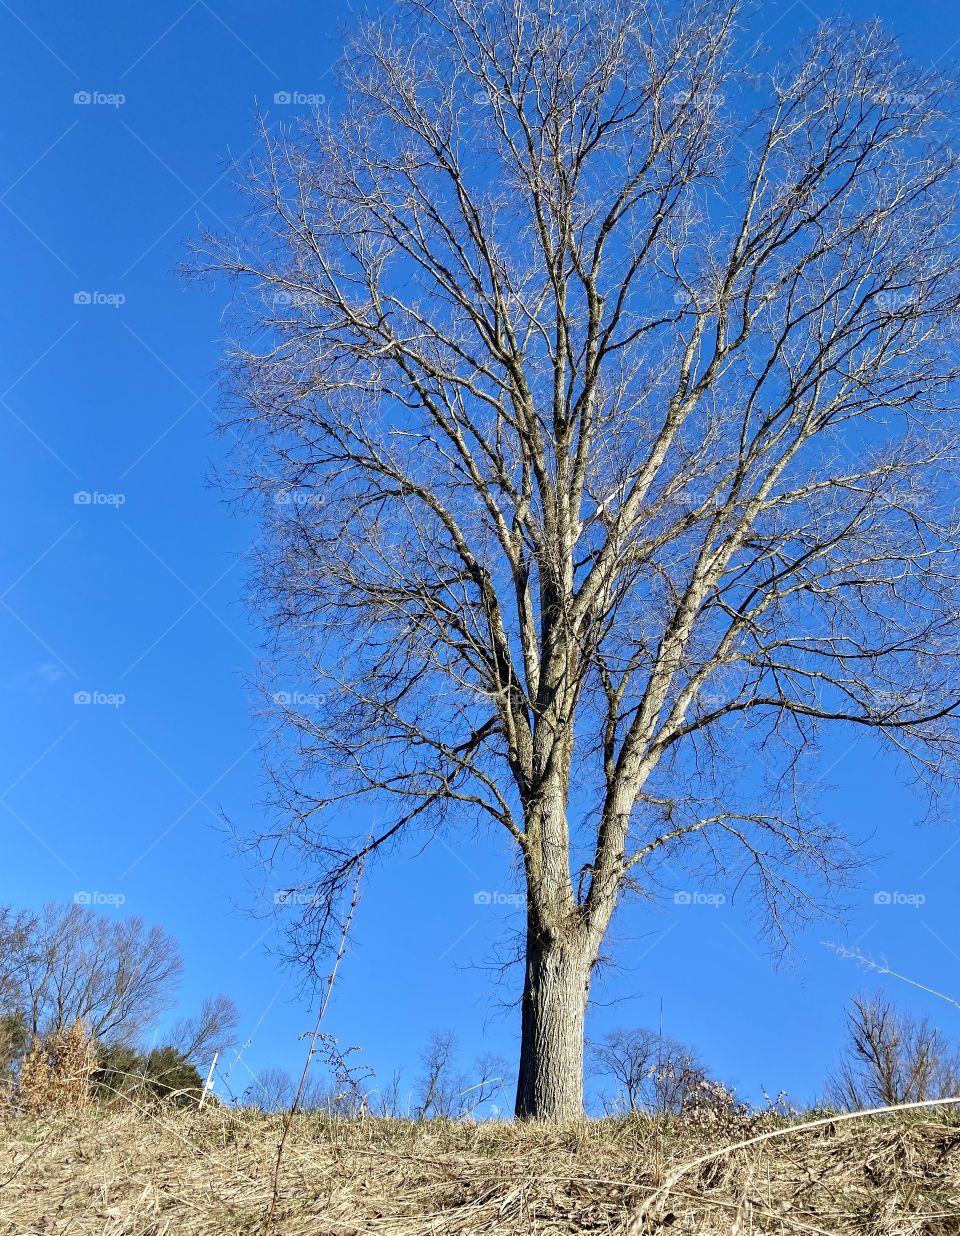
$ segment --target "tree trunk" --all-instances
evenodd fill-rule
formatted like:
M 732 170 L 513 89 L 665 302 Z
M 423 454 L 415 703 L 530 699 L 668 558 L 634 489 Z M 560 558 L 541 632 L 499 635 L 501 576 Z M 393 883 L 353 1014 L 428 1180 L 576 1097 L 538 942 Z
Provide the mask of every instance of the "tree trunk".
M 520 1060 L 515 1112 L 516 1118 L 561 1121 L 583 1117 L 583 1064 L 585 1015 L 593 957 L 585 941 L 543 940 L 528 928 L 525 980 L 523 990 Z

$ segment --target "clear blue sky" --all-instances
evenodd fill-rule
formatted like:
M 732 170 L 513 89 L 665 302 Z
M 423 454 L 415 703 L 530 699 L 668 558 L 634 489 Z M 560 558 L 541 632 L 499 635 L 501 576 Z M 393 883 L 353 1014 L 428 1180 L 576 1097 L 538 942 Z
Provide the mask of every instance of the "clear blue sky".
M 271 925 L 247 913 L 263 904 L 258 880 L 217 829 L 221 808 L 242 827 L 258 824 L 263 789 L 244 674 L 252 669 L 258 637 L 242 606 L 243 552 L 256 533 L 207 482 L 221 447 L 212 437 L 222 295 L 180 283 L 174 270 L 201 224 L 227 226 L 241 208 L 223 173 L 225 155 L 250 148 L 257 104 L 279 121 L 297 108 L 273 103 L 276 92 L 333 95 L 342 6 L 292 0 L 281 6 L 246 0 L 70 4 L 63 0 L 0 0 L 2 135 L 0 234 L 5 263 L 0 366 L 4 536 L 0 573 L 4 739 L 0 747 L 0 820 L 4 841 L 0 900 L 33 906 L 87 892 L 125 899 L 107 913 L 136 913 L 174 933 L 186 960 L 185 1010 L 210 991 L 227 991 L 240 1005 L 245 1049 L 229 1080 L 238 1092 L 266 1064 L 296 1069 L 311 1017 L 291 975 L 269 953 Z M 614 970 L 597 986 L 589 1031 L 658 1021 L 696 1046 L 718 1072 L 756 1097 L 762 1087 L 812 1098 L 839 1049 L 844 1001 L 874 980 L 821 942 L 854 944 L 912 978 L 960 998 L 960 929 L 955 909 L 960 833 L 953 817 L 918 827 L 921 805 L 888 758 L 842 734 L 828 760 L 821 806 L 878 856 L 853 892 L 846 929 L 827 921 L 798 935 L 793 959 L 777 968 L 738 905 L 639 904 L 618 919 Z M 327 1026 L 387 1078 L 396 1064 L 415 1075 L 417 1050 L 435 1027 L 457 1031 L 466 1057 L 487 1049 L 515 1056 L 517 969 L 500 979 L 487 967 L 495 943 L 522 925 L 511 905 L 476 906 L 477 890 L 512 892 L 507 856 L 466 837 L 453 852 L 444 841 L 370 877 Z M 885 19 L 920 61 L 951 60 L 960 50 L 960 11 L 951 0 L 919 0 L 914 6 L 854 0 L 843 11 Z M 776 42 L 785 42 L 835 5 L 781 2 L 759 6 Z M 888 990 L 916 1012 L 929 1012 L 960 1043 L 960 1013 L 908 987 L 892 983 Z M 874 904 L 877 890 L 923 896 L 923 904 Z M 99 693 L 95 703 L 74 703 L 76 692 Z M 676 872 L 678 890 L 699 891 Z

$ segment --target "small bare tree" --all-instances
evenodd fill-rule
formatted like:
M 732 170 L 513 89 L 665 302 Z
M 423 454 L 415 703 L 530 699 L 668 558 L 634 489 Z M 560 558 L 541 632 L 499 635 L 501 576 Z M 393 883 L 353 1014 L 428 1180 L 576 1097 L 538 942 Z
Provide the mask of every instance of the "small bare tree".
M 31 943 L 39 918 L 28 910 L 15 910 L 11 905 L 2 905 L 0 909 L 0 1008 L 5 1014 L 20 1010 L 22 993 L 24 959 L 31 954 Z
M 613 1030 L 589 1045 L 592 1068 L 597 1077 L 611 1079 L 615 1086 L 613 1102 L 604 1095 L 604 1106 L 611 1111 L 645 1111 L 652 1115 L 675 1116 L 697 1112 L 735 1109 L 736 1097 L 733 1090 L 714 1079 L 693 1051 L 675 1038 L 642 1027 L 637 1030 Z
M 449 1032 L 437 1032 L 431 1038 L 421 1057 L 423 1072 L 418 1082 L 413 1104 L 414 1118 L 420 1120 L 431 1118 L 464 1119 L 473 1115 L 501 1090 L 505 1077 L 505 1062 L 497 1056 L 487 1053 L 477 1058 L 470 1072 L 460 1072 L 456 1060 L 457 1045 L 455 1036 Z
M 960 1051 L 950 1046 L 940 1031 L 932 1026 L 926 1017 L 919 1020 L 898 1010 L 884 997 L 880 993 L 855 997 L 847 1014 L 848 1046 L 846 1055 L 828 1086 L 827 1100 L 847 1110 L 922 1101 L 960 1095 Z
M 252 1083 L 243 1094 L 250 1105 L 266 1112 L 278 1112 L 290 1107 L 296 1094 L 296 1085 L 288 1072 L 278 1067 L 270 1066 L 258 1072 Z
M 222 994 L 203 999 L 199 1014 L 182 1019 L 175 1024 L 167 1038 L 168 1045 L 177 1050 L 181 1055 L 195 1064 L 205 1060 L 214 1052 L 222 1052 L 236 1043 L 236 1030 L 239 1020 L 239 1013 L 233 1000 L 228 996 Z
M 358 862 L 419 828 L 468 828 L 485 819 L 510 840 L 527 895 L 517 1115 L 557 1119 L 581 1114 L 584 1013 L 601 943 L 623 893 L 653 880 L 655 860 L 706 861 L 751 882 L 773 925 L 811 908 L 811 889 L 837 869 L 836 834 L 801 804 L 807 764 L 825 727 L 872 732 L 934 783 L 957 754 L 956 426 L 957 172 L 945 82 L 911 66 L 881 29 L 825 24 L 781 65 L 748 44 L 737 0 L 618 1 L 404 0 L 361 30 L 343 63 L 344 106 L 293 131 L 263 129 L 263 157 L 243 171 L 251 201 L 249 231 L 206 243 L 199 267 L 240 279 L 242 329 L 257 335 L 233 357 L 240 483 L 264 504 L 261 600 L 278 634 L 277 663 L 312 684 L 306 707 L 277 692 L 278 722 L 294 756 L 273 763 L 281 818 L 266 844 L 290 843 L 303 858 L 307 902 L 299 941 L 308 960 L 334 927 L 330 914 Z M 336 809 L 361 797 L 386 823 L 372 836 L 354 837 Z
M 589 1044 L 592 1069 L 596 1076 L 612 1080 L 616 1088 L 612 1110 L 666 1114 L 680 1114 L 704 1102 L 708 1091 L 718 1091 L 719 1087 L 691 1049 L 671 1037 L 646 1028 L 610 1031 L 599 1041 Z

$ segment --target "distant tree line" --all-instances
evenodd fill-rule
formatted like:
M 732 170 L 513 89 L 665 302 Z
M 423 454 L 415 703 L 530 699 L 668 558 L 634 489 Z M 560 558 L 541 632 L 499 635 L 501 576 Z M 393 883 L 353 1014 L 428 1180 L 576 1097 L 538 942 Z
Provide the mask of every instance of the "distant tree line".
M 837 1067 L 830 1072 L 814 1106 L 831 1110 L 855 1110 L 960 1096 L 960 1053 L 930 1021 L 897 1009 L 883 994 L 875 993 L 855 996 L 846 1012 L 845 1040 Z M 468 1068 L 460 1061 L 456 1037 L 451 1032 L 435 1032 L 421 1053 L 419 1072 L 406 1084 L 399 1068 L 384 1085 L 376 1084 L 373 1069 L 352 1066 L 337 1050 L 335 1040 L 319 1054 L 329 1067 L 310 1079 L 297 1103 L 300 1109 L 348 1117 L 362 1114 L 419 1120 L 435 1118 L 458 1119 L 497 1116 L 509 1108 L 510 1068 L 502 1058 L 489 1054 L 477 1057 Z M 588 1072 L 595 1084 L 596 1110 L 607 1116 L 638 1114 L 677 1117 L 746 1115 L 751 1109 L 732 1084 L 718 1077 L 693 1048 L 658 1029 L 637 1027 L 617 1029 L 587 1043 Z M 296 1093 L 295 1081 L 284 1069 L 269 1066 L 257 1074 L 242 1096 L 244 1102 L 267 1112 L 291 1107 Z M 801 1106 L 782 1092 L 764 1108 L 788 1116 Z
M 480 1114 L 497 1115 L 510 1108 L 509 1094 L 514 1080 L 508 1063 L 495 1054 L 485 1053 L 475 1058 L 469 1068 L 460 1063 L 456 1036 L 448 1031 L 434 1031 L 420 1055 L 420 1069 L 409 1085 L 404 1083 L 402 1069 L 395 1069 L 385 1086 L 374 1085 L 374 1070 L 352 1064 L 349 1054 L 357 1049 L 341 1052 L 332 1036 L 326 1036 L 321 1056 L 328 1069 L 311 1080 L 300 1097 L 299 1108 L 331 1115 L 356 1116 L 362 1113 L 388 1118 L 431 1119 L 471 1119 Z M 285 1070 L 270 1066 L 257 1074 L 243 1096 L 247 1103 L 266 1111 L 288 1108 L 294 1101 L 297 1086 Z
M 10 1095 L 24 1081 L 56 1073 L 61 1060 L 84 1058 L 84 1085 L 93 1099 L 164 1098 L 186 1103 L 199 1100 L 211 1055 L 235 1043 L 238 1014 L 232 999 L 222 994 L 205 998 L 197 1014 L 176 1020 L 160 1037 L 156 1032 L 164 1013 L 173 1005 L 183 966 L 175 940 L 160 927 L 147 928 L 140 918 L 111 919 L 85 906 L 50 904 L 37 912 L 0 905 L 0 1085 Z M 464 1065 L 453 1033 L 438 1030 L 421 1051 L 418 1072 L 407 1082 L 398 1068 L 385 1084 L 377 1084 L 373 1070 L 357 1061 L 359 1048 L 342 1049 L 334 1035 L 319 1035 L 316 1061 L 297 1106 L 331 1115 L 424 1119 L 467 1119 L 507 1112 L 513 1077 L 505 1060 L 487 1052 Z M 846 1041 L 838 1066 L 828 1075 L 820 1103 L 847 1111 L 960 1095 L 960 1052 L 931 1021 L 898 1009 L 880 993 L 853 998 L 846 1016 Z M 719 1079 L 691 1047 L 657 1029 L 635 1027 L 614 1030 L 588 1043 L 588 1060 L 602 1113 L 612 1115 L 635 1113 L 669 1116 L 746 1112 L 733 1086 Z M 297 1085 L 285 1070 L 270 1066 L 254 1076 L 238 1101 L 268 1111 L 291 1107 Z
M 927 1018 L 918 1019 L 896 1007 L 880 992 L 855 996 L 846 1013 L 845 1042 L 838 1067 L 828 1075 L 820 1105 L 837 1110 L 858 1110 L 960 1096 L 960 1053 Z M 639 1112 L 668 1115 L 745 1108 L 737 1099 L 734 1088 L 718 1080 L 690 1048 L 663 1033 L 645 1028 L 615 1030 L 588 1045 L 588 1058 L 602 1089 L 600 1101 L 605 1113 Z

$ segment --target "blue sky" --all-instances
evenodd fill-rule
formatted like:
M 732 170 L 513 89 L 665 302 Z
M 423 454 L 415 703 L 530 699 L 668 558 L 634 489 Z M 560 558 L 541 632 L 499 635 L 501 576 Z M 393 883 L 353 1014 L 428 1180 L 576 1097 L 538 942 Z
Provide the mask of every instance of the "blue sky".
M 175 273 L 187 239 L 206 226 L 227 227 L 241 208 L 224 173 L 226 156 L 250 149 L 257 105 L 280 121 L 298 105 L 273 102 L 278 92 L 335 95 L 334 65 L 346 8 L 293 0 L 281 7 L 245 0 L 75 6 L 62 0 L 0 0 L 3 107 L 0 215 L 7 290 L 1 298 L 0 417 L 4 459 L 0 681 L 6 737 L 0 748 L 0 819 L 4 840 L 0 901 L 33 906 L 86 892 L 124 901 L 106 913 L 136 913 L 171 930 L 185 954 L 184 1011 L 221 989 L 241 1008 L 242 1059 L 232 1053 L 221 1081 L 239 1092 L 267 1064 L 297 1069 L 311 1016 L 293 975 L 268 950 L 276 941 L 269 921 L 250 913 L 268 905 L 273 892 L 232 849 L 218 822 L 221 810 L 242 827 L 258 825 L 263 789 L 246 674 L 253 670 L 259 636 L 242 605 L 243 555 L 257 529 L 230 511 L 209 479 L 222 450 L 211 434 L 224 293 L 182 283 Z M 851 894 L 846 927 L 823 921 L 796 936 L 794 956 L 777 968 L 739 905 L 661 902 L 633 905 L 617 920 L 613 968 L 597 985 L 589 1030 L 658 1022 L 697 1048 L 718 1073 L 756 1097 L 763 1088 L 813 1098 L 840 1046 L 843 1004 L 873 979 L 822 942 L 854 946 L 917 981 L 960 998 L 960 937 L 955 910 L 960 833 L 953 815 L 919 826 L 922 805 L 893 764 L 866 740 L 840 734 L 825 760 L 821 806 L 876 856 Z M 495 945 L 522 925 L 511 904 L 476 905 L 478 890 L 513 893 L 506 850 L 478 839 L 446 839 L 370 875 L 327 1024 L 386 1080 L 398 1064 L 412 1081 L 419 1047 L 437 1027 L 456 1031 L 466 1058 L 488 1049 L 515 1056 L 517 969 L 500 978 L 490 966 Z M 904 5 L 856 0 L 843 10 L 858 18 L 881 15 L 920 61 L 948 63 L 960 50 L 960 10 L 946 0 Z M 839 9 L 821 1 L 760 6 L 777 43 Z M 889 978 L 888 991 L 917 1013 L 928 1012 L 960 1043 L 960 1014 L 943 1002 Z M 677 890 L 714 895 L 677 874 Z

